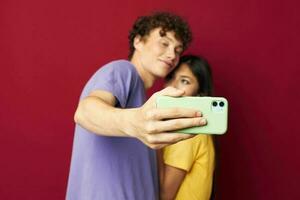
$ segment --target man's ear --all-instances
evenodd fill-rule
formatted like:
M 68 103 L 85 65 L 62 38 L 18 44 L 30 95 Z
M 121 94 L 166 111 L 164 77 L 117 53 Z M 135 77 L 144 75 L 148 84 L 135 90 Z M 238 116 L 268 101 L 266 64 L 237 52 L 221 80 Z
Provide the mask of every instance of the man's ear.
M 135 50 L 139 50 L 137 51 L 141 50 L 143 44 L 143 40 L 141 36 L 139 35 L 137 35 L 134 39 L 133 43 Z

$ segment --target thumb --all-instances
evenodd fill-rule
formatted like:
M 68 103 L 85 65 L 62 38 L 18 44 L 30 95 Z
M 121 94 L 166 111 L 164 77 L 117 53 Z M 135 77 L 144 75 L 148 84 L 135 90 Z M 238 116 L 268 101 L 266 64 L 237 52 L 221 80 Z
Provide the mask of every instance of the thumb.
M 158 95 L 168 96 L 175 97 L 179 97 L 184 95 L 184 91 L 173 87 L 168 86 L 170 87 L 167 87 L 164 89 L 156 93 Z

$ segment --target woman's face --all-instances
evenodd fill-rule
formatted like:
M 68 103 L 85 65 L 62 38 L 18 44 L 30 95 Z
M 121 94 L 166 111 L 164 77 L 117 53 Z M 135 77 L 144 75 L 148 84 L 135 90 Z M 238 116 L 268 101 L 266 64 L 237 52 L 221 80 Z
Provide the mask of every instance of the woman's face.
M 173 76 L 166 84 L 166 86 L 171 86 L 181 90 L 183 90 L 185 91 L 184 96 L 197 96 L 198 94 L 199 87 L 200 87 L 196 77 L 195 77 L 190 69 L 187 64 L 184 63 L 179 66 L 179 67 L 175 72 L 173 75 Z

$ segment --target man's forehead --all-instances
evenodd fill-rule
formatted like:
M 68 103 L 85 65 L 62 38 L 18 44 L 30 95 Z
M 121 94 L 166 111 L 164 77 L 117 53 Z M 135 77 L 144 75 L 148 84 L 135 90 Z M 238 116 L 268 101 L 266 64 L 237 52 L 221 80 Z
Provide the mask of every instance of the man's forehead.
M 166 32 L 161 28 L 155 28 L 157 29 L 153 29 L 150 33 L 149 36 L 153 34 L 154 35 L 157 37 L 161 37 L 166 39 L 175 44 L 175 46 L 181 47 L 183 46 L 181 40 L 180 41 L 177 37 L 176 39 L 176 35 L 174 31 L 166 31 Z

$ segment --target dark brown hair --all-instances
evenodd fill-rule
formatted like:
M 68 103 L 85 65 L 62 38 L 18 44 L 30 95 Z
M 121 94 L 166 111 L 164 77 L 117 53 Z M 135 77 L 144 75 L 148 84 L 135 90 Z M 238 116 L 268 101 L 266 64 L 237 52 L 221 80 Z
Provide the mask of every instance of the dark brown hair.
M 161 36 L 165 36 L 166 32 L 173 31 L 175 34 L 176 39 L 180 40 L 181 41 L 183 46 L 183 51 L 187 48 L 190 43 L 192 39 L 192 35 L 188 23 L 179 16 L 168 12 L 156 12 L 151 15 L 138 17 L 129 33 L 128 40 L 129 38 L 129 54 L 128 58 L 131 59 L 135 50 L 133 43 L 134 42 L 134 38 L 139 35 L 139 36 L 143 37 L 149 35 L 149 34 L 153 29 L 157 28 L 161 28 L 161 33 L 160 31 Z

